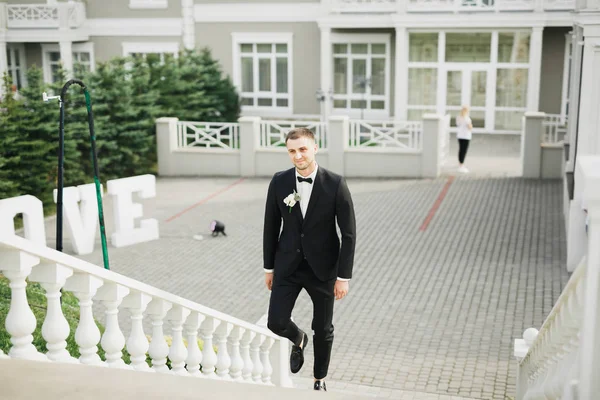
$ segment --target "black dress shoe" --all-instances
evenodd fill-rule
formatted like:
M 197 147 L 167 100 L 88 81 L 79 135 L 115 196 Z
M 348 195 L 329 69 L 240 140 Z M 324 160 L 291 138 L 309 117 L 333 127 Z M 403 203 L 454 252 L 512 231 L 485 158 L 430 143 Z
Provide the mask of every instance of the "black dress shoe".
M 319 391 L 327 391 L 325 382 L 324 381 L 317 380 L 314 384 L 314 390 Z
M 293 344 L 290 359 L 290 368 L 292 373 L 297 373 L 301 368 L 303 366 L 304 360 L 303 352 L 308 342 L 308 336 L 303 332 L 303 342 L 302 347 Z

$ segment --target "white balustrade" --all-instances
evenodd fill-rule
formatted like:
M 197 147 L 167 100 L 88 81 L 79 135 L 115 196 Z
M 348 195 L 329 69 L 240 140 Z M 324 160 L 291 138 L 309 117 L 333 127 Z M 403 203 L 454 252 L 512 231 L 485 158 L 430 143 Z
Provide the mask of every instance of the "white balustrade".
M 26 278 L 31 273 L 32 267 L 40 262 L 39 258 L 19 250 L 8 250 L 1 259 L 0 270 L 9 281 L 11 290 L 11 304 L 5 322 L 6 330 L 10 335 L 13 346 L 9 352 L 9 356 L 13 358 L 19 358 L 35 360 L 44 360 L 48 358 L 44 355 L 39 353 L 33 344 L 33 333 L 36 327 L 36 319 L 28 303 L 26 293 Z
M 85 5 L 79 1 L 75 3 L 41 4 L 9 4 L 7 7 L 7 28 L 60 28 L 63 20 L 67 28 L 77 28 L 81 26 L 86 19 L 85 10 Z
M 203 376 L 200 372 L 200 365 L 202 361 L 202 353 L 199 347 L 198 340 L 198 332 L 200 325 L 204 319 L 204 316 L 196 312 L 192 312 L 188 317 L 184 326 L 185 334 L 188 342 L 187 351 L 187 360 L 186 358 L 187 370 L 191 376 Z
M 545 144 L 557 144 L 563 142 L 568 129 L 567 125 L 567 121 L 566 117 L 558 114 L 545 114 L 542 124 L 544 128 L 545 135 L 543 140 Z
M 217 340 L 217 362 L 216 366 L 217 374 L 220 378 L 227 379 L 231 379 L 230 375 L 231 358 L 228 351 L 227 344 L 227 340 L 230 333 L 233 328 L 232 324 L 224 322 L 222 322 L 219 326 L 215 333 Z
M 130 355 L 131 365 L 133 369 L 143 371 L 153 371 L 146 361 L 146 354 L 149 349 L 149 343 L 143 329 L 143 314 L 152 299 L 150 296 L 140 292 L 132 292 L 122 301 L 122 307 L 129 310 L 131 321 L 131 331 L 126 343 L 126 348 Z
M 195 148 L 218 149 L 239 149 L 239 123 L 222 123 L 202 122 L 180 121 L 177 122 L 178 138 L 178 148 Z
M 231 349 L 231 357 L 230 374 L 232 379 L 239 381 L 243 381 L 242 372 L 244 365 L 244 360 L 241 354 L 240 349 L 240 341 L 244 333 L 244 329 L 238 326 L 234 327 L 229 336 L 229 345 Z
M 216 376 L 215 371 L 215 367 L 218 361 L 216 353 L 213 347 L 213 334 L 219 323 L 215 318 L 207 317 L 202 323 L 200 328 L 201 338 L 203 340 L 202 365 L 202 372 L 205 377 L 213 378 Z
M 125 338 L 119 326 L 118 317 L 118 307 L 129 293 L 129 289 L 121 285 L 111 283 L 107 283 L 99 289 L 95 299 L 104 305 L 106 320 L 105 331 L 102 336 L 101 343 L 103 349 L 105 350 L 106 362 L 109 367 L 116 367 L 123 368 L 126 366 L 122 358 L 123 354 L 122 351 L 125 345 Z
M 70 291 L 78 298 L 80 310 L 80 320 L 75 335 L 75 341 L 79 347 L 80 355 L 79 359 L 82 364 L 97 365 L 104 365 L 98 354 L 98 344 L 101 338 L 101 333 L 95 322 L 92 309 L 93 303 L 92 299 L 95 295 L 97 291 L 104 283 L 102 279 L 88 274 L 80 273 L 76 273 L 68 279 L 65 285 L 65 290 Z
M 326 123 L 319 121 L 307 121 L 263 120 L 260 124 L 260 147 L 265 148 L 278 148 L 285 147 L 285 139 L 288 132 L 295 128 L 305 128 L 311 130 L 315 135 L 315 139 L 318 147 L 322 149 L 327 148 L 327 144 Z
M 0 237 L 0 270 L 10 281 L 11 303 L 5 326 L 12 343 L 8 356 L 0 351 L 0 358 L 21 358 L 33 360 L 69 362 L 132 369 L 138 371 L 156 372 L 272 385 L 273 375 L 278 386 L 290 386 L 288 365 L 279 365 L 280 354 L 273 350 L 275 344 L 281 349 L 283 339 L 262 327 L 245 322 L 57 251 L 18 236 Z M 33 335 L 37 322 L 28 302 L 25 290 L 27 280 L 39 283 L 46 290 L 47 304 L 46 316 L 42 328 L 42 336 L 46 342 L 47 354 L 39 353 L 33 344 Z M 79 321 L 74 335 L 81 355 L 77 361 L 68 351 L 66 343 L 69 333 L 69 326 L 60 304 L 61 290 L 73 293 L 79 300 Z M 105 330 L 102 336 L 93 315 L 94 300 L 105 308 Z M 131 331 L 126 341 L 119 324 L 119 310 L 126 310 L 131 322 Z M 143 320 L 147 316 L 152 323 L 151 343 L 144 332 Z M 170 346 L 165 337 L 164 325 L 167 321 L 173 335 Z M 102 362 L 98 353 L 99 342 L 105 352 L 107 362 Z M 124 348 L 130 353 L 130 366 L 125 363 L 122 352 Z M 198 342 L 198 335 L 205 343 L 201 352 Z M 146 362 L 147 354 L 152 359 L 152 368 Z M 277 367 L 276 374 L 273 370 L 273 361 Z M 171 364 L 171 370 L 167 365 L 167 356 Z
M 191 311 L 189 309 L 176 305 L 167 313 L 166 319 L 171 323 L 172 329 L 172 343 L 169 352 L 169 358 L 171 362 L 171 368 L 173 373 L 181 375 L 189 375 L 185 367 L 185 361 L 187 357 L 187 350 L 183 341 L 183 325 L 186 319 L 189 315 Z
M 254 338 L 250 344 L 250 352 L 253 365 L 252 376 L 252 380 L 256 383 L 262 382 L 262 378 L 263 366 L 262 362 L 260 358 L 260 348 L 263 343 L 266 337 L 258 333 Z
M 376 121 L 350 120 L 350 148 L 379 148 L 409 150 L 421 150 L 421 139 L 423 128 L 422 122 L 418 121 Z
M 579 156 L 578 162 L 579 179 L 583 189 L 582 206 L 587 209 L 589 217 L 587 253 L 574 271 L 563 291 L 538 333 L 534 329 L 526 331 L 523 339 L 515 339 L 515 355 L 519 362 L 516 400 L 529 399 L 592 399 L 600 390 L 597 374 L 600 363 L 598 356 L 598 338 L 600 334 L 600 243 L 600 156 Z
M 68 322 L 63 313 L 61 305 L 61 294 L 60 290 L 64 287 L 67 279 L 73 275 L 72 269 L 56 263 L 43 262 L 36 267 L 28 277 L 30 282 L 38 282 L 46 290 L 47 306 L 47 313 L 42 328 L 42 336 L 47 343 L 46 346 L 48 350 L 47 356 L 51 361 L 66 362 L 74 363 L 78 362 L 75 358 L 71 356 L 67 350 L 67 339 L 70 332 L 70 328 Z
M 240 344 L 241 355 L 244 362 L 244 366 L 242 370 L 242 376 L 243 380 L 248 382 L 252 382 L 252 374 L 254 369 L 254 365 L 252 359 L 250 351 L 250 344 L 254 338 L 256 334 L 250 330 L 246 330 L 243 335 Z
M 152 321 L 152 339 L 149 348 L 149 354 L 152 360 L 152 368 L 158 372 L 170 372 L 166 364 L 169 353 L 169 347 L 166 341 L 163 329 L 164 320 L 167 313 L 172 307 L 172 303 L 159 299 L 153 299 L 149 305 L 147 311 Z

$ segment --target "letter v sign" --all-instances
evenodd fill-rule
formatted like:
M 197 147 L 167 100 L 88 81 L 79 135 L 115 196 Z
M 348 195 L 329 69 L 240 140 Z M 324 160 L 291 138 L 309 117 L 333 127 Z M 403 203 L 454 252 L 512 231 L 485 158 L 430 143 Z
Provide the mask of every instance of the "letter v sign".
M 89 254 L 93 252 L 94 248 L 96 233 L 98 229 L 98 208 L 96 196 L 95 184 L 86 184 L 75 187 L 67 187 L 63 189 L 63 208 L 66 224 L 71 238 L 73 251 L 79 255 Z M 54 190 L 54 201 L 57 202 L 57 190 Z M 101 188 L 102 193 L 104 193 L 102 186 Z

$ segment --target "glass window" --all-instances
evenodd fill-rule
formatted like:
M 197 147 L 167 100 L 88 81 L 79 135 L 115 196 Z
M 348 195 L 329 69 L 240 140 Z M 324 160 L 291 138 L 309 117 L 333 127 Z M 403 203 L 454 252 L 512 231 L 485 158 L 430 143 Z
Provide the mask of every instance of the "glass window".
M 496 106 L 503 107 L 526 107 L 528 78 L 528 69 L 499 69 L 497 71 L 496 94 Z
M 527 63 L 529 60 L 530 38 L 530 32 L 500 32 L 498 36 L 498 63 Z
M 334 95 L 333 104 L 334 108 L 357 109 L 365 109 L 386 110 L 388 103 L 386 99 L 387 89 L 385 84 L 387 73 L 387 43 L 337 43 L 333 44 L 334 55 L 333 60 L 333 87 Z M 360 94 L 360 100 L 354 96 Z
M 436 105 L 437 93 L 437 68 L 409 68 L 409 75 L 408 88 L 409 92 L 408 97 L 408 104 L 413 105 Z
M 242 105 L 252 107 L 275 107 L 287 108 L 290 104 L 290 74 L 289 45 L 285 43 L 243 43 L 239 45 L 241 59 L 240 74 L 239 79 L 241 90 Z
M 411 33 L 409 37 L 409 62 L 438 62 L 438 33 Z
M 491 33 L 446 33 L 446 53 L 445 57 L 447 62 L 490 62 L 491 44 Z
M 420 121 L 423 119 L 423 115 L 429 113 L 436 113 L 436 109 L 409 109 L 407 115 L 407 120 L 410 121 Z
M 522 120 L 524 111 L 495 111 L 495 129 L 499 130 L 520 131 L 522 128 Z

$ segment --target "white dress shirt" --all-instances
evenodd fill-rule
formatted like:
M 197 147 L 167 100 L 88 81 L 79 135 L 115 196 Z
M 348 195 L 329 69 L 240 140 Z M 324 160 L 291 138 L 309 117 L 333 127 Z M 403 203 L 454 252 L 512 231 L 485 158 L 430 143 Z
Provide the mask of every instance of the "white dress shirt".
M 300 196 L 300 206 L 303 218 L 305 217 L 308 206 L 314 185 L 318 169 L 318 166 L 315 162 L 315 170 L 311 174 L 306 177 L 301 176 L 296 168 L 295 170 L 296 182 L 296 191 Z M 311 178 L 313 183 L 303 182 L 298 182 L 298 177 L 307 178 Z M 342 281 L 349 281 L 349 279 L 342 278 L 338 277 L 337 280 Z M 265 269 L 265 272 L 270 273 L 274 272 L 271 270 Z

